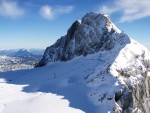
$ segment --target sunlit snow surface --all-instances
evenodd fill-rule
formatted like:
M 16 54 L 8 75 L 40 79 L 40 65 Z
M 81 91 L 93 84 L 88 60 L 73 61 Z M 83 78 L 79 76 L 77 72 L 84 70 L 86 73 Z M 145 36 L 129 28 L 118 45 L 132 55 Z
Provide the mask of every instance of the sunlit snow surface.
M 102 59 L 99 59 L 99 55 L 106 54 L 105 52 L 103 53 L 99 53 L 85 57 L 78 57 L 71 61 L 65 62 L 60 62 L 52 63 L 45 67 L 36 69 L 12 72 L 1 73 L 0 76 L 0 113 L 46 113 L 50 112 L 54 113 L 58 113 L 63 111 L 65 113 L 99 113 L 100 108 L 98 102 L 98 96 L 90 96 L 96 90 L 98 85 L 103 85 L 102 81 L 100 84 L 95 81 L 95 87 L 88 77 L 86 76 L 94 72 L 95 72 L 95 75 L 91 75 L 94 77 L 99 71 L 103 63 Z M 102 88 L 101 92 L 103 93 L 107 92 L 109 96 L 112 96 L 113 94 L 119 87 L 116 83 L 116 80 L 112 76 L 108 75 L 104 78 L 110 81 L 103 81 L 107 83 Z M 113 100 L 108 100 L 107 105 L 111 104 L 112 106 L 108 107 L 109 108 L 105 110 L 111 110 L 111 108 L 113 105 Z M 114 89 L 113 92 L 107 90 L 110 86 Z M 105 102 L 101 102 L 101 106 L 105 106 Z
M 13 72 L 0 73 L 0 113 L 105 113 L 110 112 L 108 113 L 113 113 L 114 104 L 114 96 L 116 92 L 120 90 L 123 86 L 125 81 L 128 85 L 134 85 L 137 79 L 142 75 L 132 76 L 126 79 L 118 74 L 116 70 L 124 69 L 130 66 L 134 65 L 134 57 L 139 56 L 136 60 L 137 65 L 143 66 L 143 73 L 145 68 L 142 62 L 142 55 L 145 50 L 145 56 L 148 56 L 149 52 L 142 46 L 134 41 L 131 40 L 131 43 L 128 39 L 124 45 L 116 45 L 112 50 L 99 52 L 95 54 L 84 57 L 83 56 L 77 57 L 70 61 L 64 62 L 59 62 L 51 63 L 45 67 L 28 70 L 25 70 Z M 133 47 L 136 46 L 136 49 Z

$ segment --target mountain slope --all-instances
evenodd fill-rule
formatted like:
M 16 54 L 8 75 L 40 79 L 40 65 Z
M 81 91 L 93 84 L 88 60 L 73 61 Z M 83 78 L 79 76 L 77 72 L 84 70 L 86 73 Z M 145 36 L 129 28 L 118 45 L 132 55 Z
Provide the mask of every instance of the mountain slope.
M 16 52 L 15 56 L 20 57 L 33 57 L 34 56 L 31 52 L 26 49 L 20 49 L 20 50 Z
M 48 102 L 49 106 L 45 108 L 45 107 L 41 108 L 41 105 L 39 109 L 45 109 L 43 108 L 50 110 L 43 112 L 45 111 L 40 112 L 40 110 L 35 111 L 38 107 L 35 108 L 34 104 L 32 104 L 33 108 L 32 109 L 28 108 L 28 112 L 32 113 L 36 112 L 37 113 L 45 113 L 49 112 L 49 111 L 55 111 L 52 113 L 57 113 L 59 112 L 55 112 L 60 108 L 61 111 L 62 106 L 66 111 L 68 113 L 84 113 L 84 112 L 88 113 L 95 112 L 93 113 L 98 113 L 98 107 L 88 100 L 88 93 L 91 88 L 86 86 L 85 82 L 85 78 L 88 73 L 89 75 L 89 71 L 93 69 L 97 66 L 97 63 L 101 63 L 99 61 L 95 60 L 90 60 L 90 57 L 86 59 L 83 58 L 75 59 L 72 61 L 65 63 L 57 62 L 59 63 L 54 63 L 48 66 L 43 68 L 39 68 L 31 70 L 26 71 L 10 72 L 0 74 L 1 81 L 0 85 L 2 86 L 0 96 L 0 101 L 2 105 L 7 105 L 2 109 L 4 109 L 4 113 L 8 113 L 10 112 L 6 112 L 11 109 L 11 113 L 15 113 L 13 112 L 16 111 L 16 113 L 20 113 L 20 109 L 24 109 L 25 106 L 28 106 L 29 102 L 33 100 L 38 100 L 40 101 L 38 101 L 40 105 L 45 104 L 43 100 L 38 99 L 39 97 L 43 97 L 47 99 L 47 104 Z M 52 106 L 56 102 L 61 104 L 59 106 L 55 105 L 55 110 Z M 65 106 L 63 105 L 63 101 L 67 101 Z M 11 88 L 13 90 L 7 90 L 7 87 Z M 56 100 L 52 100 L 48 98 L 56 98 Z M 19 106 L 19 109 L 12 106 L 14 106 L 15 103 L 15 106 Z M 82 65 L 83 69 L 79 69 Z M 7 97 L 11 94 L 11 98 Z M 57 98 L 60 98 L 61 95 L 61 99 L 58 100 Z M 97 55 L 95 55 L 95 58 L 97 58 Z M 74 109 L 78 109 L 76 110 L 74 112 Z M 92 64 L 93 65 L 89 65 L 87 64 Z M 76 62 L 80 61 L 80 63 Z M 12 92 L 13 94 L 10 93 Z M 23 103 L 25 102 L 26 104 Z
M 92 12 L 85 15 L 82 19 L 82 20 L 75 21 L 69 29 L 66 36 L 64 36 L 57 40 L 57 42 L 53 45 L 47 48 L 44 54 L 43 59 L 39 62 L 38 66 L 43 66 L 47 64 L 49 62 L 61 61 L 65 61 L 70 60 L 76 56 L 84 55 L 84 56 L 95 53 L 99 51 L 108 50 L 112 49 L 114 45 L 120 41 L 123 41 L 126 36 L 123 32 L 122 34 L 121 31 L 112 23 L 108 17 L 108 16 L 101 14 L 97 14 Z
M 24 49 L 20 49 L 19 52 L 18 50 L 14 56 L 17 57 L 22 58 L 28 61 L 28 60 L 32 60 L 37 62 L 38 61 L 41 59 L 41 55 L 35 55 L 31 52 L 29 51 L 31 50 Z
M 0 96 L 0 113 L 18 113 L 26 111 L 30 113 L 46 113 L 51 112 L 56 113 L 64 111 L 68 113 L 141 113 L 149 113 L 150 111 L 149 97 L 150 77 L 149 69 L 150 67 L 149 57 L 150 51 L 132 39 L 127 35 L 116 28 L 106 15 L 94 13 L 93 12 L 85 15 L 81 21 L 76 21 L 68 31 L 67 35 L 61 38 L 53 45 L 47 48 L 42 59 L 37 66 L 47 65 L 43 67 L 30 70 L 2 73 L 0 75 Z M 60 103 L 55 106 L 54 103 Z

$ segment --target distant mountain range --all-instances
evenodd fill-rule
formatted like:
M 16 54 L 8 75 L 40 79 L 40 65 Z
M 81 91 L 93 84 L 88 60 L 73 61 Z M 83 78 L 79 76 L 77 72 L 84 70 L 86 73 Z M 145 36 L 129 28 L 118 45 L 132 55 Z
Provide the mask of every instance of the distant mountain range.
M 29 69 L 34 67 L 36 63 L 38 63 L 41 58 L 42 58 L 42 53 L 43 55 L 44 50 L 40 49 L 20 49 L 4 50 L 4 49 L 2 50 L 1 48 L 0 53 L 0 72 L 10 71 L 17 70 L 25 69 Z
M 33 54 L 34 55 L 43 55 L 44 51 L 44 49 L 0 49 L 0 55 L 3 55 L 12 56 L 16 55 L 18 51 L 23 50 L 25 50 Z
M 35 55 L 28 50 L 26 49 L 20 49 L 20 50 L 16 52 L 15 56 L 18 57 L 33 57 Z
M 41 51 L 38 53 L 37 49 L 35 54 L 33 51 L 32 51 L 25 49 L 21 49 L 15 53 L 16 54 L 12 56 L 16 57 L 23 58 L 27 60 L 36 60 L 37 58 L 37 60 L 41 58 L 42 56 Z

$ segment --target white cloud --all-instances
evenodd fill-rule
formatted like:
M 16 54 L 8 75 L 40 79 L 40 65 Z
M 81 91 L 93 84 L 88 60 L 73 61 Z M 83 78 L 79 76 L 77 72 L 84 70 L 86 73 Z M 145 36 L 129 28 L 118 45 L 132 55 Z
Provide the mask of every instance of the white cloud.
M 42 7 L 41 6 L 40 12 L 41 16 L 47 19 L 51 20 L 59 16 L 59 15 L 66 14 L 67 14 L 71 13 L 74 8 L 73 6 L 64 6 L 66 7 L 62 6 L 53 7 L 46 5 Z
M 53 12 L 51 7 L 47 6 L 43 6 L 40 10 L 40 12 L 41 16 L 47 19 L 53 19 L 54 17 L 53 16 Z
M 126 22 L 131 22 L 135 20 L 150 16 L 150 0 L 114 0 L 113 4 L 112 4 L 108 6 L 102 6 L 99 11 L 99 12 L 107 14 L 111 14 L 110 15 L 114 13 L 121 12 L 122 14 L 122 15 L 119 20 L 121 23 Z
M 11 17 L 12 18 L 16 18 L 23 15 L 24 14 L 24 10 L 18 6 L 17 2 L 13 0 L 14 1 L 10 0 L 12 1 L 8 0 L 0 0 L 0 16 Z

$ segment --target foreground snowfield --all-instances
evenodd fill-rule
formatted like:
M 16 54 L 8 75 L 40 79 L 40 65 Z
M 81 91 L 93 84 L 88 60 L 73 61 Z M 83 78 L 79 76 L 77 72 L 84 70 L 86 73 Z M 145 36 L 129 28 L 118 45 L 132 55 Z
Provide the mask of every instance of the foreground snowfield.
M 0 106 L 1 113 L 46 113 L 50 112 L 55 113 L 59 113 L 63 111 L 63 112 L 68 113 L 84 113 L 83 111 L 73 108 L 69 107 L 69 101 L 65 99 L 63 99 L 63 96 L 59 96 L 55 94 L 49 93 L 44 93 L 40 92 L 36 93 L 22 93 L 20 89 L 24 86 L 18 85 L 20 86 L 10 85 L 2 84 L 1 88 L 2 86 L 4 89 L 5 87 L 5 91 L 1 90 L 1 92 L 4 92 L 0 95 L 4 98 L 0 98 L 2 103 Z M 6 90 L 6 88 L 8 90 L 7 92 Z M 8 99 L 3 99 L 6 98 Z
M 65 113 L 98 113 L 99 109 L 99 107 L 98 106 L 93 104 L 88 98 L 88 94 L 91 88 L 90 87 L 86 85 L 85 80 L 86 75 L 91 71 L 99 64 L 101 64 L 101 60 L 98 60 L 98 54 L 95 54 L 93 59 L 89 59 L 92 57 L 90 56 L 86 58 L 80 57 L 68 62 L 59 62 L 53 63 L 46 67 L 29 70 L 27 70 L 12 72 L 1 73 L 0 76 L 0 113 L 46 113 L 50 112 L 55 113 L 59 113 L 63 111 Z

